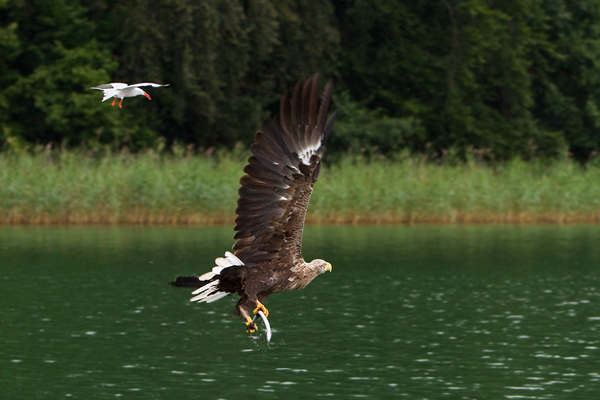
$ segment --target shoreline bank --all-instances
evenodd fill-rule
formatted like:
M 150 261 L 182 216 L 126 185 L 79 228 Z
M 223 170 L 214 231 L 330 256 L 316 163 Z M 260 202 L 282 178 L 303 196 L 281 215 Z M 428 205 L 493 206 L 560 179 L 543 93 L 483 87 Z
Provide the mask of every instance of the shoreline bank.
M 521 225 L 544 224 L 555 225 L 600 224 L 600 213 L 575 215 L 529 215 L 525 214 L 513 215 L 464 215 L 457 213 L 453 215 L 443 216 L 421 215 L 373 215 L 369 216 L 351 215 L 332 215 L 328 216 L 308 215 L 306 219 L 306 225 Z M 0 226 L 32 226 L 69 225 L 76 226 L 137 225 L 154 226 L 161 225 L 184 226 L 234 226 L 235 216 L 171 215 L 152 216 L 148 215 L 142 216 L 138 215 L 115 218 L 88 215 L 73 217 L 64 215 L 39 217 L 17 216 L 10 218 L 0 216 Z

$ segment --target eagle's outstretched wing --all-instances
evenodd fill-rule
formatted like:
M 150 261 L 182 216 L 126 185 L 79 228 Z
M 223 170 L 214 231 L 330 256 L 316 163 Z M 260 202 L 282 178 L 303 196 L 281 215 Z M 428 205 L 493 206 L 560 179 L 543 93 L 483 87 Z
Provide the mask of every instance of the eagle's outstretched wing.
M 246 175 L 241 178 L 235 232 L 237 241 L 233 247 L 235 254 L 248 267 L 252 267 L 259 263 L 278 260 L 283 264 L 290 266 L 298 262 L 303 262 L 301 251 L 302 236 L 307 206 L 320 169 L 320 163 L 326 141 L 334 121 L 336 112 L 328 120 L 327 115 L 331 97 L 332 87 L 331 81 L 327 83 L 319 104 L 318 91 L 318 78 L 317 75 L 297 84 L 291 97 L 285 96 L 281 99 L 280 120 L 268 120 L 263 123 L 263 131 L 255 134 L 255 142 L 250 149 L 253 155 L 249 159 L 244 171 Z

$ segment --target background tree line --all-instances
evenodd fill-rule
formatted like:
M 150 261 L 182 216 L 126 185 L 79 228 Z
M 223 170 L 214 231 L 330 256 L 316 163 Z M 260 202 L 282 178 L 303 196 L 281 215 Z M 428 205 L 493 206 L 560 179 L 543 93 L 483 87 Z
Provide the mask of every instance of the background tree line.
M 0 146 L 5 149 L 50 143 L 71 146 L 94 146 L 102 144 L 135 150 L 178 143 L 202 148 L 233 147 L 238 141 L 248 144 L 264 118 L 276 113 L 280 94 L 291 88 L 298 78 L 315 72 L 334 79 L 340 116 L 327 153 L 352 151 L 393 156 L 403 150 L 460 159 L 471 153 L 492 160 L 563 156 L 567 150 L 584 163 L 600 149 L 600 0 L 117 0 L 0 0 Z M 157 90 L 151 102 L 141 98 L 125 100 L 123 110 L 100 102 L 101 95 L 88 87 L 109 82 L 143 82 L 171 83 L 171 88 Z

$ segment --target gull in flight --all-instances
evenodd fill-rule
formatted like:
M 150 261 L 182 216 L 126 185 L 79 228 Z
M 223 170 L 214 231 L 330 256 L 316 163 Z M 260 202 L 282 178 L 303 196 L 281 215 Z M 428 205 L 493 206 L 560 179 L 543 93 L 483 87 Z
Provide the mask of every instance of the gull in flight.
M 124 83 L 111 83 L 109 84 L 105 84 L 90 88 L 91 89 L 102 90 L 104 96 L 102 100 L 103 102 L 113 97 L 115 98 L 111 105 L 114 106 L 117 98 L 121 99 L 118 107 L 122 108 L 122 102 L 125 97 L 133 97 L 141 95 L 145 96 L 151 101 L 151 96 L 139 87 L 147 86 L 158 87 L 169 86 L 169 84 L 164 85 L 153 83 L 139 83 L 131 85 Z

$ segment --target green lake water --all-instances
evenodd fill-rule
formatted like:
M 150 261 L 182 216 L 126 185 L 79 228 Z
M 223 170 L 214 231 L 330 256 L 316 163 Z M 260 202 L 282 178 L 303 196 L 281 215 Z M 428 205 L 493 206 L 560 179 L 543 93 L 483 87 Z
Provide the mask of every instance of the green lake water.
M 190 304 L 190 290 L 169 287 L 166 282 L 178 275 L 203 273 L 233 244 L 231 227 L 0 227 L 0 399 L 306 399 L 322 397 L 388 399 L 597 399 L 600 392 L 600 226 L 403 226 L 341 227 L 308 227 L 305 232 L 304 258 L 322 258 L 332 263 L 334 272 L 321 275 L 304 290 L 272 295 L 267 301 L 274 338 L 268 345 L 261 328 L 255 337 L 247 335 L 242 321 L 230 315 L 236 300 L 228 297 L 212 304 Z

